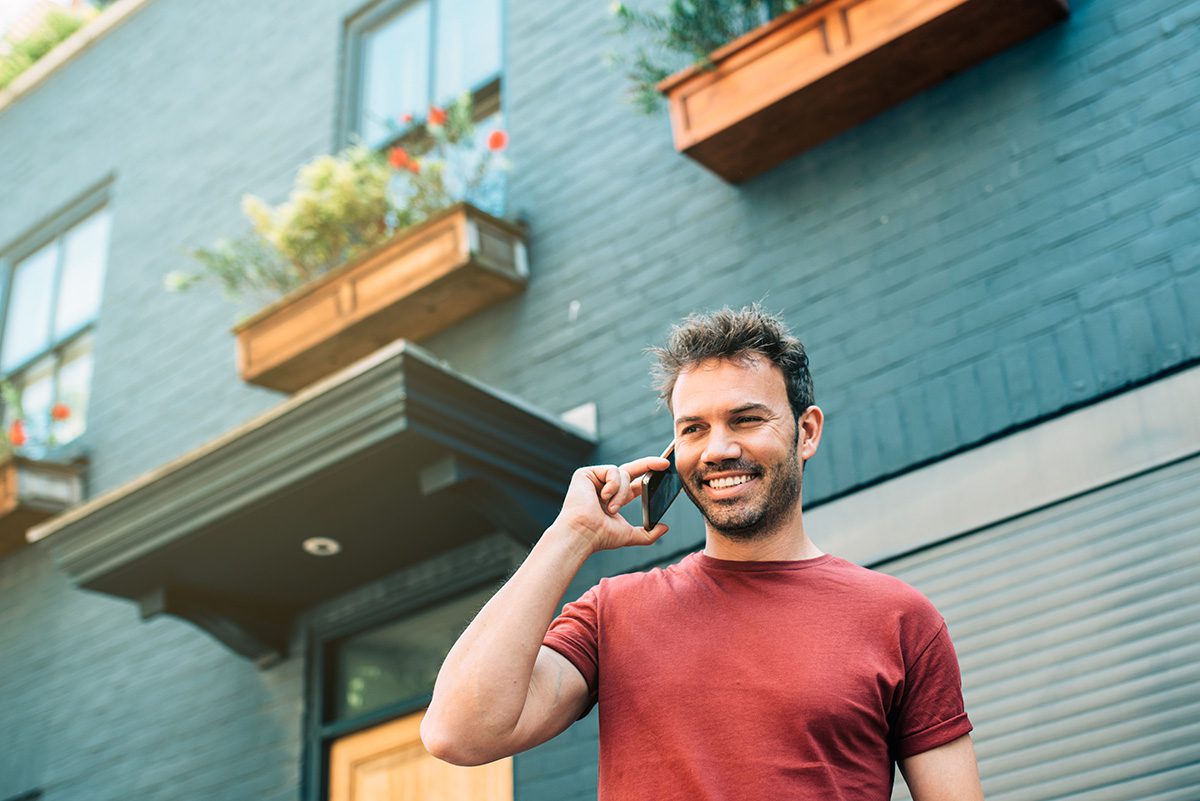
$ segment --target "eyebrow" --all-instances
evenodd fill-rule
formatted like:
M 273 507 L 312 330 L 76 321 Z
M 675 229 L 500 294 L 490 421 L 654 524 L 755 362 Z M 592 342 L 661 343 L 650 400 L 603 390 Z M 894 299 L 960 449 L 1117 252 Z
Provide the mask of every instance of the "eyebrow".
M 771 412 L 770 408 L 762 403 L 750 403 L 735 408 L 728 411 L 727 414 L 731 416 L 751 411 L 756 411 Z M 682 416 L 675 419 L 675 424 L 678 425 L 683 423 L 698 422 L 704 419 L 699 416 Z

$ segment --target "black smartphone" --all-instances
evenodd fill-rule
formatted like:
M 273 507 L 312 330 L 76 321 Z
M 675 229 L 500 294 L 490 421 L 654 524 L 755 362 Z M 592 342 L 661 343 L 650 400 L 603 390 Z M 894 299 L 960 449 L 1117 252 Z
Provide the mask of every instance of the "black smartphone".
M 682 480 L 677 471 L 674 456 L 674 441 L 661 456 L 669 460 L 669 466 L 665 471 L 650 471 L 642 478 L 643 484 L 642 494 L 643 527 L 648 531 L 653 529 L 665 514 L 682 489 Z

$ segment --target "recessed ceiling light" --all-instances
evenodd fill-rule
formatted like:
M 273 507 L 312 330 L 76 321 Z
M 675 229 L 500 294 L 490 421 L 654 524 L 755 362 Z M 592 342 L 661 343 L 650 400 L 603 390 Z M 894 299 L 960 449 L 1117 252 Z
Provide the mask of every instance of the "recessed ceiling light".
M 305 551 L 310 554 L 316 556 L 332 556 L 338 554 L 341 550 L 341 545 L 337 540 L 327 537 L 312 537 L 303 541 L 302 546 Z

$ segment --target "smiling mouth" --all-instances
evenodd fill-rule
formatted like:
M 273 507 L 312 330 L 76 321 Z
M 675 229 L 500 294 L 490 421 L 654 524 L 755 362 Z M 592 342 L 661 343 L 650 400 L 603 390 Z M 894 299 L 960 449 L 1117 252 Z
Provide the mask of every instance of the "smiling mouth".
M 705 485 L 714 489 L 723 489 L 745 484 L 756 477 L 745 473 L 744 475 L 730 476 L 717 478 L 703 481 Z

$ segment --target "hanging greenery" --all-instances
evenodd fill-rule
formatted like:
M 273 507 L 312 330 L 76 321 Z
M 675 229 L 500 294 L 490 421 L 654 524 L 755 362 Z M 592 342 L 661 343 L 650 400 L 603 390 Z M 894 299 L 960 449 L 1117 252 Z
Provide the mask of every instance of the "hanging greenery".
M 658 82 L 691 63 L 702 68 L 711 68 L 709 53 L 778 16 L 805 4 L 809 0 L 670 0 L 665 11 L 660 13 L 635 9 L 619 2 L 612 6 L 617 33 L 637 41 L 631 53 L 612 56 L 613 63 L 624 71 L 630 83 L 630 99 L 639 110 L 649 115 L 661 107 L 662 99 L 656 88 Z

